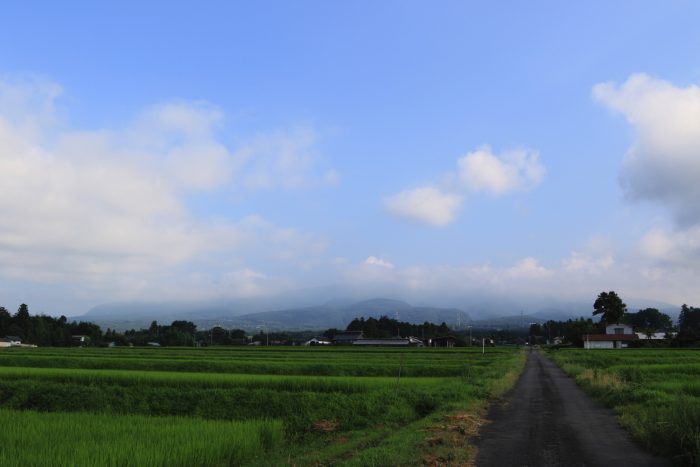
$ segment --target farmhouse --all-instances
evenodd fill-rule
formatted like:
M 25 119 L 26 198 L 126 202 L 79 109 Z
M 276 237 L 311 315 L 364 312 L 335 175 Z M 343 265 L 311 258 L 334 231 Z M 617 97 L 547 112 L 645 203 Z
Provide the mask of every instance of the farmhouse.
M 10 339 L 6 338 L 0 338 L 0 348 L 5 347 L 11 347 L 12 345 Z
M 628 347 L 629 342 L 638 340 L 638 336 L 633 331 L 632 327 L 626 324 L 614 323 L 606 326 L 606 334 L 591 334 L 583 336 L 584 346 L 585 349 L 605 349 L 624 348 Z

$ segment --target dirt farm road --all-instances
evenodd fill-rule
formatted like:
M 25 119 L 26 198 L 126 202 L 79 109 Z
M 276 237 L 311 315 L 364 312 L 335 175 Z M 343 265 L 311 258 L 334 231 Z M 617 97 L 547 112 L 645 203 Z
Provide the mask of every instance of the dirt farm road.
M 476 440 L 479 451 L 476 460 L 477 467 L 531 466 L 535 467 L 558 466 L 668 466 L 671 462 L 650 455 L 637 446 L 616 421 L 613 413 L 589 397 L 560 369 L 548 358 L 531 349 L 524 371 L 514 388 L 503 401 L 492 406 L 485 417 L 493 422 L 484 426 Z

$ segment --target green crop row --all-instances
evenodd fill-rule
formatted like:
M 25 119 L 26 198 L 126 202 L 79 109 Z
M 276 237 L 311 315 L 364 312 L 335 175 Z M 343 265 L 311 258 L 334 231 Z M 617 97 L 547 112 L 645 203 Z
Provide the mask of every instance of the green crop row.
M 249 390 L 260 389 L 282 390 L 292 392 L 310 391 L 315 392 L 341 392 L 346 393 L 365 392 L 373 388 L 381 388 L 387 385 L 394 386 L 397 378 L 385 377 L 308 376 L 208 373 L 172 372 L 129 370 L 106 370 L 22 367 L 0 367 L 0 379 L 5 381 L 16 380 L 37 380 L 90 385 L 153 386 L 166 386 L 172 388 L 224 388 L 241 387 Z M 441 378 L 417 378 L 409 377 L 400 379 L 401 384 L 413 386 L 440 384 Z
M 145 380 L 141 384 L 131 381 L 129 385 L 117 384 L 94 377 L 89 384 L 79 378 L 58 379 L 46 378 L 0 378 L 0 407 L 15 409 L 50 411 L 88 411 L 104 413 L 125 414 L 194 416 L 207 419 L 241 420 L 260 418 L 279 418 L 290 428 L 289 436 L 303 438 L 313 432 L 315 421 L 327 419 L 340 420 L 338 430 L 363 428 L 374 423 L 402 424 L 423 416 L 451 401 L 485 397 L 488 393 L 487 380 L 476 380 L 467 385 L 459 378 L 432 383 L 407 379 L 402 381 L 395 380 L 375 381 L 364 391 L 341 392 L 295 391 L 285 390 L 283 386 L 267 387 L 236 386 L 154 385 Z
M 114 354 L 111 349 L 96 349 L 84 354 L 74 351 L 62 353 L 53 349 L 50 353 L 41 348 L 42 352 L 21 351 L 0 351 L 0 367 L 39 367 L 163 371 L 284 375 L 357 376 L 404 376 L 426 377 L 461 376 L 467 366 L 473 369 L 489 366 L 496 360 L 509 358 L 509 352 L 491 351 L 486 357 L 474 351 L 444 352 L 435 352 L 431 349 L 403 353 L 397 352 L 368 351 L 347 352 L 294 351 L 282 352 L 265 349 L 228 351 L 225 357 L 207 358 L 206 353 L 192 349 L 197 359 L 181 352 L 173 352 L 169 349 L 139 349 L 139 356 L 129 355 L 129 349 L 120 349 Z
M 324 349 L 188 349 L 64 349 L 39 349 L 0 351 L 0 411 L 20 417 L 7 422 L 25 424 L 44 430 L 44 424 L 67 415 L 94 417 L 104 420 L 125 420 L 145 426 L 165 420 L 190 420 L 195 428 L 206 422 L 227 423 L 274 419 L 279 425 L 279 439 L 261 461 L 257 454 L 221 454 L 213 444 L 204 444 L 201 449 L 209 453 L 193 462 L 186 452 L 177 457 L 195 465 L 286 464 L 289 458 L 315 459 L 309 463 L 341 464 L 365 444 L 364 438 L 369 437 L 382 453 L 395 448 L 383 445 L 383 439 L 393 433 L 392 438 L 417 422 L 455 408 L 471 407 L 504 390 L 522 366 L 522 354 L 515 349 L 492 350 L 484 355 L 468 349 L 437 351 L 433 349 L 350 349 L 346 350 Z M 33 451 L 23 451 L 15 440 L 25 436 L 44 436 L 27 430 L 11 435 L 0 430 L 0 446 L 14 446 L 0 454 L 0 463 L 15 456 L 25 465 L 39 464 L 44 455 L 39 440 Z M 130 465 L 129 461 L 90 457 L 80 446 L 93 444 L 91 432 L 100 433 L 99 427 L 87 432 L 73 432 L 76 442 L 70 445 L 82 461 L 69 463 L 60 451 L 53 456 L 63 464 Z M 180 465 L 170 457 L 149 458 L 139 453 L 140 465 Z M 129 443 L 136 443 L 135 451 L 141 450 L 139 442 L 112 432 L 116 445 L 129 452 Z M 154 457 L 168 450 L 166 441 L 154 444 Z M 150 435 L 144 432 L 138 439 L 148 440 Z M 164 437 L 178 438 L 161 429 Z M 356 438 L 346 446 L 344 438 Z M 315 445 L 310 458 L 307 448 Z M 357 376 L 368 373 L 383 376 Z M 414 377 L 415 372 L 429 376 Z M 419 439 L 413 434 L 405 439 Z M 402 458 L 412 458 L 404 452 Z
M 619 351 L 613 350 L 568 350 L 550 352 L 551 357 L 589 393 L 614 409 L 619 416 L 621 424 L 652 451 L 671 458 L 679 465 L 691 465 L 700 466 L 700 381 L 700 352 L 691 350 L 669 349 L 640 349 Z

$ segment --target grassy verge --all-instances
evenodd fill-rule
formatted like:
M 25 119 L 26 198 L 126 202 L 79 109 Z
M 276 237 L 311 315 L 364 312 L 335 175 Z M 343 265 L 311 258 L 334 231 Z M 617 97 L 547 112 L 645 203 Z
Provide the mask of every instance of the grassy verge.
M 660 455 L 672 458 L 676 464 L 700 466 L 700 359 L 700 351 L 672 349 L 599 350 L 589 351 L 571 349 L 548 353 L 561 368 L 575 379 L 584 390 L 613 409 L 617 413 L 621 425 L 650 450 Z

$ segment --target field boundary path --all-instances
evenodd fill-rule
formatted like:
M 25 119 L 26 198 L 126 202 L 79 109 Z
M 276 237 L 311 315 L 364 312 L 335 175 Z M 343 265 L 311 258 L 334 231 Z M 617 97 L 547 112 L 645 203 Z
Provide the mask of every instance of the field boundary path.
M 489 409 L 485 418 L 492 422 L 483 426 L 475 441 L 478 449 L 476 467 L 531 466 L 669 466 L 670 461 L 650 455 L 634 443 L 629 434 L 619 426 L 612 411 L 606 408 L 583 392 L 572 379 L 548 358 L 530 349 L 524 371 L 515 386 L 502 401 L 494 404 Z

